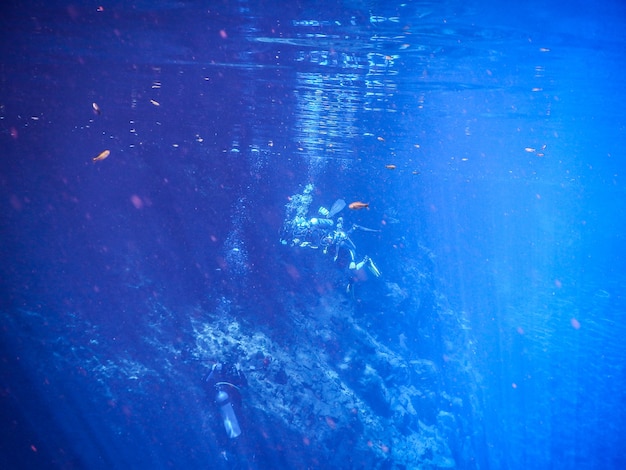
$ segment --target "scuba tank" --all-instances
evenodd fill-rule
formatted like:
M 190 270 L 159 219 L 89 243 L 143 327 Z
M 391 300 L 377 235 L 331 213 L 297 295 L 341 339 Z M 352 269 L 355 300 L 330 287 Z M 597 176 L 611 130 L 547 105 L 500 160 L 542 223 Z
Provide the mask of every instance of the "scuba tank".
M 227 436 L 232 439 L 237 438 L 241 433 L 241 429 L 233 407 L 231 399 L 227 392 L 222 387 L 217 387 L 217 392 L 215 401 L 219 409 L 220 413 Z
M 328 228 L 333 227 L 334 223 L 333 220 L 329 219 L 321 218 L 312 218 L 310 221 L 311 226 L 315 227 Z
M 233 407 L 233 397 L 237 405 L 238 401 L 240 386 L 245 386 L 247 382 L 244 376 L 236 366 L 228 364 L 216 363 L 212 368 L 204 382 L 215 391 L 214 400 L 215 404 L 219 412 L 226 434 L 230 439 L 234 439 L 240 436 L 242 432 L 239 420 L 237 416 L 236 405 Z

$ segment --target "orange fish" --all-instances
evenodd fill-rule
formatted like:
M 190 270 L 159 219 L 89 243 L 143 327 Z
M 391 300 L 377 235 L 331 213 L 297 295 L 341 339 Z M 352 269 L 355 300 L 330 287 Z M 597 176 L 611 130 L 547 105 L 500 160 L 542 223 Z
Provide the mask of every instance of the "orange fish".
M 357 201 L 358 202 L 353 202 L 347 207 L 352 210 L 360 210 L 365 208 L 369 209 L 369 203 L 365 203 Z
M 94 163 L 105 159 L 110 155 L 110 150 L 104 150 L 97 156 L 92 159 Z

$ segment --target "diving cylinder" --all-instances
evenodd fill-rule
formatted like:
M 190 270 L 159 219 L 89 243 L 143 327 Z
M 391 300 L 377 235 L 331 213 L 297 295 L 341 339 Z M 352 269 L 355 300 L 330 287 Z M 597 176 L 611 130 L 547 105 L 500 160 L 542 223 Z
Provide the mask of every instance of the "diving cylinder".
M 319 218 L 312 218 L 310 221 L 311 226 L 316 226 L 328 228 L 332 227 L 334 224 L 333 220 L 329 219 Z
M 219 408 L 220 412 L 226 432 L 229 438 L 237 438 L 241 433 L 241 431 L 229 394 L 222 390 L 218 390 L 216 397 L 216 403 Z

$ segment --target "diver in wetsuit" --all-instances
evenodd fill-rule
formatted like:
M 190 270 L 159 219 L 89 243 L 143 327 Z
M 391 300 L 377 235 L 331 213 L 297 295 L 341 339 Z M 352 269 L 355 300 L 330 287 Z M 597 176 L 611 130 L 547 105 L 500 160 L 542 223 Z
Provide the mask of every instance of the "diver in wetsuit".
M 334 261 L 337 262 L 342 251 L 346 252 L 349 256 L 348 269 L 353 272 L 358 271 L 366 267 L 378 278 L 381 274 L 374 262 L 367 256 L 357 263 L 356 246 L 349 236 L 356 230 L 374 232 L 378 231 L 354 224 L 348 231 L 344 230 L 344 222 L 342 217 L 338 218 L 336 224 L 332 218 L 347 206 L 344 200 L 338 199 L 329 210 L 322 206 L 318 211 L 319 217 L 314 217 L 308 220 L 299 215 L 285 226 L 292 228 L 291 241 L 291 246 L 308 247 L 314 249 L 322 248 L 325 255 L 331 246 L 335 245 L 335 252 Z M 352 291 L 352 279 L 347 286 L 347 292 Z M 281 238 L 281 243 L 288 244 L 287 240 Z
M 334 225 L 333 217 L 345 207 L 345 201 L 339 199 L 333 205 L 330 211 L 324 207 L 320 207 L 318 211 L 319 217 L 314 217 L 308 220 L 301 216 L 296 216 L 294 220 L 287 224 L 292 229 L 291 238 L 291 246 L 307 247 L 316 249 L 322 246 L 326 247 L 329 242 L 329 234 L 332 233 Z M 281 242 L 287 244 L 287 240 L 282 239 Z
M 348 269 L 351 271 L 358 271 L 365 267 L 376 277 L 380 277 L 381 273 L 371 258 L 366 255 L 360 262 L 356 263 L 356 246 L 349 236 L 354 230 L 359 230 L 375 232 L 376 230 L 366 228 L 355 224 L 346 232 L 343 228 L 343 218 L 339 217 L 337 221 L 336 228 L 332 237 L 332 244 L 336 245 L 335 252 L 334 261 L 337 262 L 339 254 L 342 249 L 348 252 L 349 256 L 349 262 Z M 354 279 L 351 279 L 346 288 L 347 293 L 352 291 Z
M 245 469 L 256 469 L 254 448 L 248 440 L 244 431 L 244 419 L 241 392 L 247 385 L 247 379 L 236 364 L 216 362 L 213 366 L 204 380 L 204 384 L 207 392 L 213 399 L 215 418 L 222 423 L 216 427 L 221 428 L 221 432 L 217 431 L 217 441 L 219 456 L 214 462 L 216 468 L 232 470 Z

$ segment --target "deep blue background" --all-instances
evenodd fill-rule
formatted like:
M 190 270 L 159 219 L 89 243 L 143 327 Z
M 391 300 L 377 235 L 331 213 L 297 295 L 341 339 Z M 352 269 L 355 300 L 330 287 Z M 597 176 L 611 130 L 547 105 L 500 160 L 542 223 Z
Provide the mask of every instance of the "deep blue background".
M 300 289 L 284 268 L 284 248 L 277 243 L 288 197 L 315 182 L 315 206 L 341 198 L 370 201 L 373 210 L 358 214 L 358 224 L 384 229 L 379 237 L 358 237 L 359 248 L 380 260 L 382 272 L 398 277 L 421 243 L 432 251 L 439 286 L 459 316 L 469 320 L 484 415 L 477 418 L 485 428 L 480 460 L 490 468 L 621 468 L 625 460 L 619 449 L 624 431 L 624 268 L 626 108 L 624 9 L 620 2 L 526 2 L 516 5 L 477 1 L 435 3 L 243 2 L 125 2 L 94 4 L 39 2 L 1 9 L 0 117 L 1 305 L 3 311 L 2 390 L 4 419 L 17 425 L 4 427 L 3 437 L 17 443 L 2 449 L 8 463 L 36 457 L 26 443 L 36 446 L 43 460 L 62 461 L 57 449 L 71 444 L 83 450 L 68 453 L 109 456 L 101 465 L 138 466 L 144 443 L 158 441 L 162 450 L 153 453 L 151 465 L 193 465 L 202 453 L 202 435 L 192 433 L 180 444 L 176 430 L 193 426 L 193 408 L 177 387 L 144 381 L 145 401 L 132 409 L 104 403 L 87 392 L 93 360 L 80 356 L 96 337 L 102 355 L 124 355 L 149 365 L 154 358 L 140 347 L 146 318 L 157 315 L 156 306 L 201 305 L 210 310 L 221 296 L 234 299 L 271 324 L 285 314 L 279 301 L 282 291 Z M 191 416 L 169 416 L 148 428 L 139 417 L 152 414 L 166 401 Z M 138 441 L 136 452 L 97 425 L 104 419 Z M 245 270 L 238 272 L 226 259 L 234 239 L 246 250 Z M 112 150 L 109 159 L 94 165 L 90 160 L 104 149 Z M 194 365 L 180 360 L 180 375 L 194 376 Z M 189 339 L 172 324 L 171 337 L 182 343 Z M 78 351 L 73 359 L 55 357 L 55 351 Z M 91 102 L 99 103 L 103 114 L 95 116 Z M 64 370 L 59 363 L 86 364 Z

